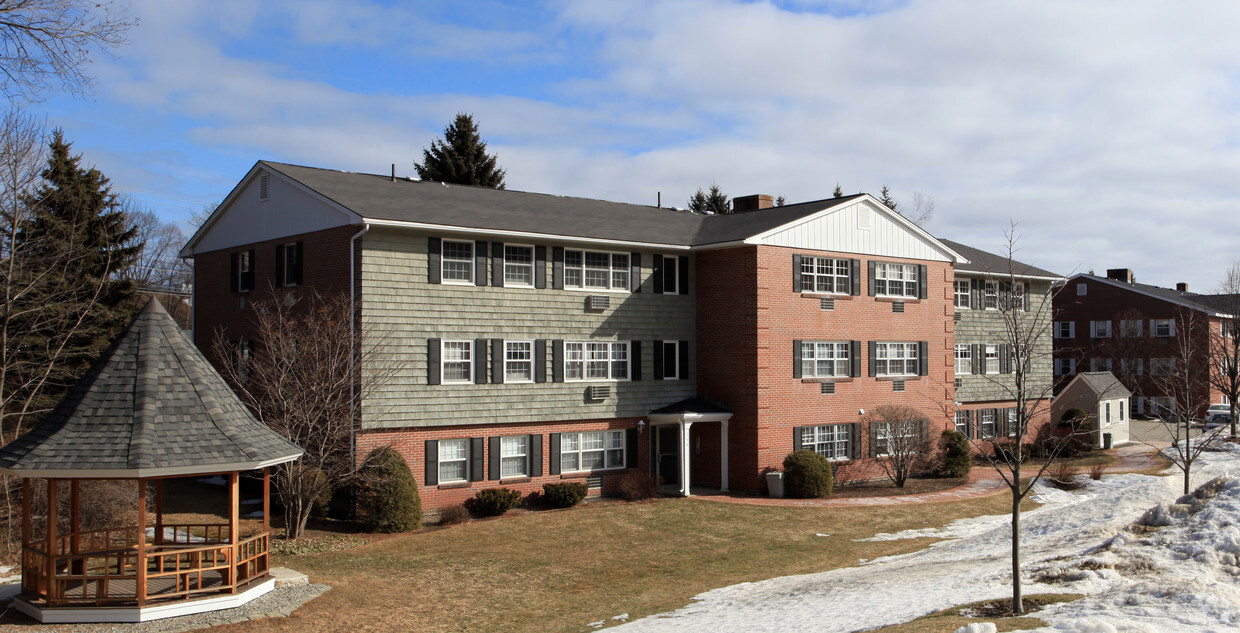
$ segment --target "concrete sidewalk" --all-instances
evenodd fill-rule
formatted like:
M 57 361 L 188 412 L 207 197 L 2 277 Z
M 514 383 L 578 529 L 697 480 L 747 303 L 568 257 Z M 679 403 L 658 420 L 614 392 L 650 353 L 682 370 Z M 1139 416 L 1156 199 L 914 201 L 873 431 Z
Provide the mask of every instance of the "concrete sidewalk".
M 980 497 L 1006 490 L 1006 485 L 995 470 L 987 465 L 975 465 L 970 472 L 968 482 L 952 489 L 923 494 L 846 498 L 806 499 L 774 499 L 769 497 L 731 493 L 722 493 L 695 495 L 702 499 L 719 502 L 766 506 L 799 507 L 883 506 L 954 501 Z M 1132 472 L 1159 466 L 1164 463 L 1157 455 L 1157 449 L 1141 444 L 1130 444 L 1114 449 L 1118 461 L 1111 464 L 1106 468 L 1106 472 Z

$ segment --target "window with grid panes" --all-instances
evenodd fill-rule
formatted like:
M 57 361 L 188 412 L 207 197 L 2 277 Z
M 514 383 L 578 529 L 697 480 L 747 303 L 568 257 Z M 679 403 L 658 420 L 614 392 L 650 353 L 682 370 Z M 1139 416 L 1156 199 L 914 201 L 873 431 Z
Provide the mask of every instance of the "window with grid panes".
M 615 253 L 588 251 L 566 250 L 564 254 L 565 288 L 593 290 L 629 290 L 629 255 L 625 253 Z
M 627 380 L 629 376 L 629 366 L 628 341 L 623 342 L 565 342 L 565 380 Z
M 815 292 L 847 294 L 850 290 L 850 261 L 846 259 L 807 256 L 803 256 L 801 260 L 801 287 L 803 292 Z
M 918 371 L 918 343 L 889 343 L 881 342 L 876 344 L 876 358 L 875 362 L 876 374 L 880 376 L 917 375 Z
M 618 468 L 623 468 L 625 463 L 625 449 L 624 432 L 619 430 L 561 433 L 560 455 L 562 472 L 574 472 Z
M 958 375 L 971 373 L 972 369 L 971 346 L 967 344 L 955 344 L 954 349 L 955 360 L 954 369 L 954 373 Z
M 916 265 L 880 262 L 875 264 L 875 291 L 877 295 L 909 297 L 914 298 L 918 297 L 918 281 L 917 277 L 918 269 Z
M 505 382 L 531 382 L 533 378 L 533 341 L 505 341 L 504 376 Z
M 850 342 L 840 342 L 802 341 L 801 349 L 802 376 L 807 378 L 816 377 L 845 377 L 849 375 L 849 356 Z
M 468 448 L 466 439 L 438 440 L 438 471 L 440 483 L 446 483 L 466 481 L 468 473 Z
M 808 426 L 801 428 L 801 445 L 803 449 L 812 450 L 832 461 L 847 460 L 851 458 L 851 424 L 836 424 L 834 425 Z
M 443 283 L 473 283 L 474 267 L 474 243 L 469 241 L 460 241 L 442 240 L 441 276 Z
M 442 340 L 441 369 L 442 382 L 447 383 L 461 383 L 472 382 L 472 362 L 473 356 L 472 351 L 473 341 L 467 340 Z
M 517 436 L 506 436 L 500 438 L 500 450 L 501 478 L 516 477 L 528 475 L 527 469 L 528 457 L 528 436 L 524 435 Z
M 532 287 L 534 283 L 534 262 L 533 247 L 527 246 L 504 244 L 504 285 L 519 287 L 523 286 Z
M 954 280 L 954 304 L 956 308 L 968 309 L 970 306 L 970 284 L 969 280 Z

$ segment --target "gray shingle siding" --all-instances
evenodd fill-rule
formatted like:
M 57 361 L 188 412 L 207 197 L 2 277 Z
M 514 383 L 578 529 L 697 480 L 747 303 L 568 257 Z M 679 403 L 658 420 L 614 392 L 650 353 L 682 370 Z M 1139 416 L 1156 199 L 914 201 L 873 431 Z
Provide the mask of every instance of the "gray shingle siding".
M 961 316 L 960 320 L 955 324 L 954 343 L 960 345 L 1002 344 L 1008 340 L 1002 313 L 995 310 L 973 309 L 957 309 Z M 956 389 L 956 400 L 965 403 L 1012 400 L 1015 388 L 1013 374 L 966 374 L 956 376 L 962 380 L 962 386 Z M 1049 386 L 1053 380 L 1052 349 L 1051 332 L 1048 321 L 1044 337 L 1040 337 L 1034 353 L 1033 378 L 1028 384 L 1027 392 L 1032 398 L 1049 393 Z M 1050 320 L 1050 305 L 1043 305 L 1050 300 L 1048 294 L 1049 282 L 1033 282 L 1031 286 L 1029 311 L 1022 313 L 1032 319 Z

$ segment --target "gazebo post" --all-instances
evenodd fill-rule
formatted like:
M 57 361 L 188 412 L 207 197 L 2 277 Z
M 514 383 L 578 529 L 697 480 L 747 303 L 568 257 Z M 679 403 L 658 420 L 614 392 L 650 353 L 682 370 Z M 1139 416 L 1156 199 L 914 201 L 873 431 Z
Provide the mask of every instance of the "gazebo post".
M 230 509 L 230 516 L 229 529 L 232 555 L 230 568 L 231 574 L 231 593 L 236 593 L 239 577 L 239 562 L 240 558 L 239 539 L 240 534 L 239 521 L 239 472 L 234 470 L 229 473 Z
M 164 541 L 163 518 L 163 486 L 164 480 L 158 479 L 155 483 L 155 506 L 156 518 L 154 538 L 155 545 L 162 545 Z
M 270 467 L 263 468 L 263 529 L 270 539 L 271 528 L 270 517 Z
M 139 609 L 145 605 L 147 592 L 147 572 L 145 531 L 147 518 L 146 511 L 146 481 L 140 478 L 137 480 L 138 506 L 138 519 L 136 553 L 137 558 L 136 565 L 136 599 Z
M 46 531 L 48 540 L 46 567 L 47 587 L 46 597 L 49 603 L 56 598 L 56 560 L 58 553 L 56 549 L 58 539 L 57 530 L 58 519 L 57 515 L 58 503 L 56 492 L 57 479 L 49 478 L 48 483 L 47 502 L 48 506 Z
M 80 526 L 79 522 L 80 514 L 80 480 L 71 478 L 70 501 L 70 553 L 74 555 L 78 554 L 80 550 L 79 536 Z M 69 567 L 72 574 L 83 574 L 85 561 L 74 557 Z
M 30 510 L 31 506 L 31 487 L 30 478 L 22 477 L 22 510 L 23 514 L 22 525 L 22 535 L 23 551 L 20 558 L 22 565 L 22 589 L 24 593 L 30 591 L 30 587 L 27 583 L 26 573 L 27 565 L 25 548 L 31 546 L 32 537 L 31 514 Z M 36 579 L 34 590 L 41 593 L 42 589 Z

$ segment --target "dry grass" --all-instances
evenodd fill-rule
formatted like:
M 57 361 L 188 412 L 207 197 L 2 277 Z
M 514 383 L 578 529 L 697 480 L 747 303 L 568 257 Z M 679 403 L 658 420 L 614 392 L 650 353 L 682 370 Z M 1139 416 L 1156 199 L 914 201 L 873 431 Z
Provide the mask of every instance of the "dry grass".
M 1010 601 L 993 600 L 958 606 L 931 614 L 906 623 L 873 629 L 871 633 L 940 633 L 954 631 L 971 623 L 988 622 L 994 623 L 1000 632 L 1030 629 L 1045 626 L 1045 622 L 1036 617 L 1028 615 L 1013 617 L 1010 607 Z M 1083 596 L 1076 594 L 1037 594 L 1023 597 L 1023 605 L 1027 614 L 1050 604 L 1073 601 Z M 971 615 L 961 615 L 962 612 Z
M 898 488 L 888 479 L 877 480 L 861 483 L 856 483 L 834 488 L 831 497 L 854 498 L 862 497 L 897 496 L 931 493 L 951 489 L 962 485 L 968 482 L 968 477 L 962 478 L 911 478 L 905 481 L 905 488 Z
M 331 584 L 335 589 L 303 607 L 291 617 L 223 627 L 224 631 L 583 631 L 588 623 L 627 613 L 634 618 L 684 607 L 696 593 L 736 583 L 851 566 L 861 560 L 925 548 L 928 539 L 859 543 L 852 540 L 883 532 L 942 526 L 956 518 L 1007 512 L 1008 496 L 999 493 L 971 501 L 859 508 L 791 508 L 717 503 L 693 498 L 591 505 L 569 511 L 529 513 L 389 538 L 343 552 L 276 557 L 274 562 L 308 573 L 313 581 Z

